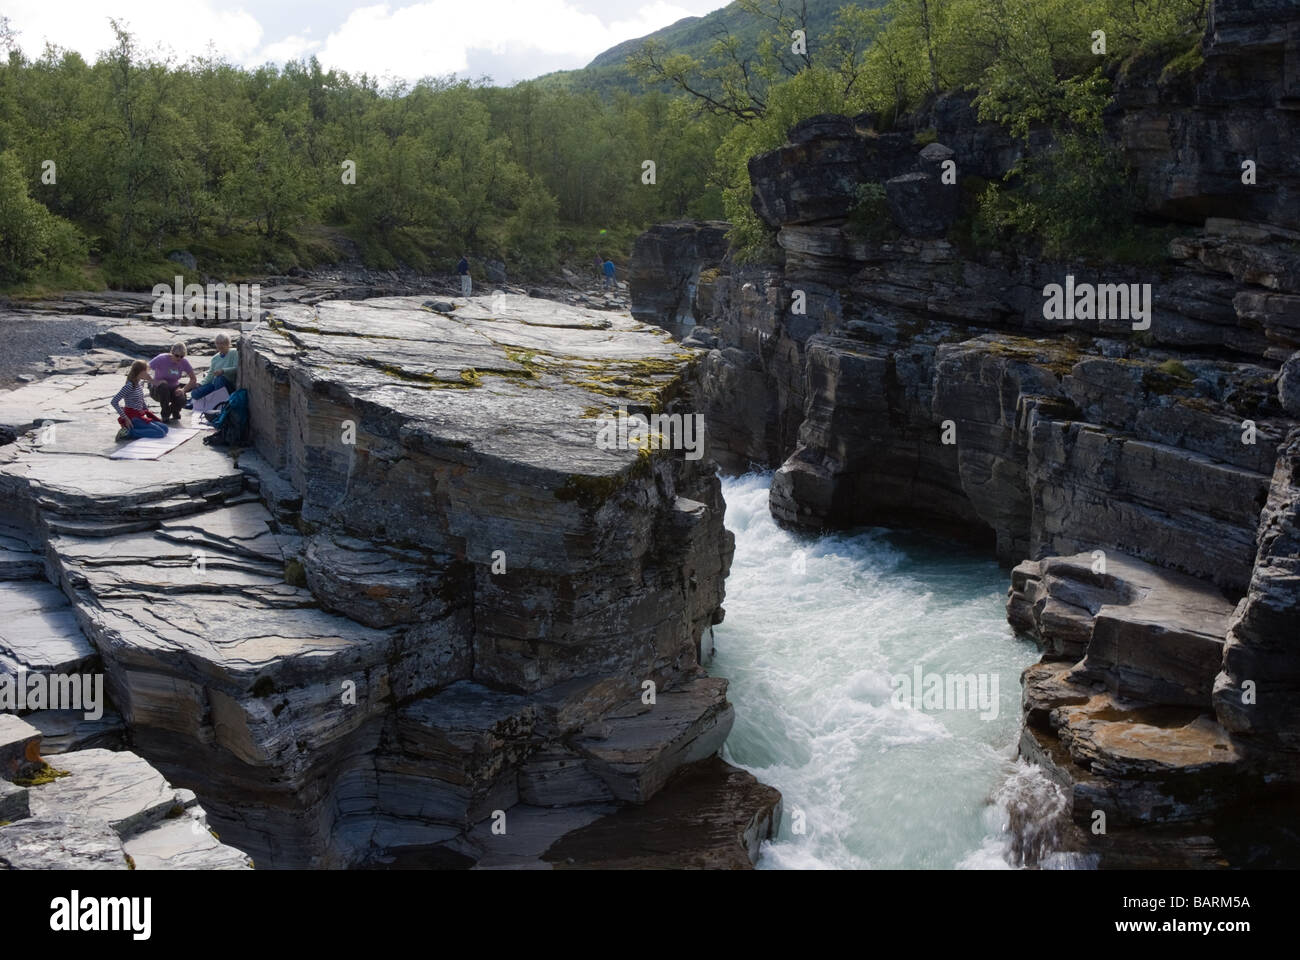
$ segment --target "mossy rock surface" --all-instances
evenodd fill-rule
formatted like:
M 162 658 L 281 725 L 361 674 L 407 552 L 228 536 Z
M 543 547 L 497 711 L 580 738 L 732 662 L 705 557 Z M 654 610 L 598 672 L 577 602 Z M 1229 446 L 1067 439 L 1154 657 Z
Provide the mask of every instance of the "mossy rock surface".
M 276 413 L 290 418 L 309 417 L 307 442 L 315 473 L 337 475 L 342 496 L 351 476 L 362 476 L 407 458 L 430 456 L 456 473 L 430 482 L 468 488 L 476 471 L 527 479 L 557 498 L 596 507 L 608 501 L 643 464 L 637 450 L 603 448 L 597 441 L 601 418 L 623 407 L 653 413 L 675 410 L 690 414 L 702 352 L 683 347 L 657 327 L 638 322 L 629 315 L 515 295 L 490 295 L 456 300 L 453 306 L 415 297 L 278 305 L 275 320 L 247 334 L 247 360 L 301 399 Z M 365 426 L 366 442 L 344 446 L 327 426 L 349 416 Z M 289 562 L 284 580 L 301 587 L 305 572 Z M 338 503 L 312 505 L 312 519 L 337 513 Z M 310 525 L 299 523 L 300 533 L 312 534 Z
M 16 785 L 22 787 L 37 787 L 52 783 L 57 780 L 72 775 L 69 771 L 56 769 L 46 762 L 42 762 L 41 766 L 29 777 L 15 778 L 12 782 Z
M 285 562 L 284 570 L 285 582 L 295 587 L 306 588 L 308 585 L 305 568 L 302 562 L 296 559 L 291 559 Z

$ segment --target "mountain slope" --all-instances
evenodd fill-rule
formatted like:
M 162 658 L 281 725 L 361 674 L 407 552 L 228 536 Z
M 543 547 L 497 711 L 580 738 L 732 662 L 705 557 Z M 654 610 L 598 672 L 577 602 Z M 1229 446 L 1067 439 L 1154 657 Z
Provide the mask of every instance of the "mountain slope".
M 576 70 L 560 71 L 537 78 L 539 83 L 554 84 L 577 90 L 592 90 L 602 93 L 611 93 L 620 90 L 641 91 L 642 85 L 627 72 L 625 65 L 628 57 L 648 41 L 656 41 L 672 54 L 687 54 L 706 61 L 714 41 L 728 33 L 741 39 L 743 54 L 754 54 L 762 38 L 776 33 L 776 26 L 771 20 L 745 12 L 738 3 L 733 2 L 704 16 L 687 17 L 648 35 L 623 42 L 596 56 L 586 67 Z M 877 7 L 885 0 L 867 0 L 855 4 L 844 0 L 806 0 L 809 49 L 815 51 L 818 37 L 831 29 L 836 11 L 844 6 Z

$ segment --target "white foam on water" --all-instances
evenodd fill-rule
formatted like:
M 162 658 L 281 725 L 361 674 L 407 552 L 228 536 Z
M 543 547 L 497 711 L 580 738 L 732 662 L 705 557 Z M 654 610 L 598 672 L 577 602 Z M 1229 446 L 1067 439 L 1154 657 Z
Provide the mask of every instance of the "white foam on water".
M 725 622 L 715 628 L 716 655 L 709 672 L 728 678 L 737 719 L 723 755 L 782 792 L 785 812 L 778 839 L 765 843 L 759 868 L 1006 868 L 1011 847 L 1006 801 L 997 798 L 1024 765 L 1015 760 L 1020 724 L 1020 672 L 1039 657 L 1034 644 L 1016 638 L 1004 618 L 1008 573 L 986 554 L 931 538 L 874 530 L 809 538 L 778 528 L 767 509 L 771 473 L 723 479 L 727 526 L 736 535 L 736 554 L 727 584 Z M 912 675 L 917 664 L 926 672 L 997 675 L 997 717 L 982 720 L 980 710 L 920 710 L 892 705 L 893 675 Z M 803 572 L 798 572 L 797 551 L 803 550 Z M 805 832 L 794 830 L 801 813 Z

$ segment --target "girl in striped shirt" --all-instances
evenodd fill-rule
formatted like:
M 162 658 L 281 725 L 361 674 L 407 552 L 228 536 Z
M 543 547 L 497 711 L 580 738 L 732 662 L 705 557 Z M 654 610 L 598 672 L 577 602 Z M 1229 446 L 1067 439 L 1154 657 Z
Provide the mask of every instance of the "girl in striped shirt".
M 148 365 L 145 361 L 137 360 L 131 366 L 124 384 L 110 402 L 118 416 L 118 421 L 122 428 L 117 439 L 138 438 L 157 438 L 167 435 L 168 427 L 151 413 L 147 406 L 144 388 L 141 381 L 148 379 L 146 373 Z

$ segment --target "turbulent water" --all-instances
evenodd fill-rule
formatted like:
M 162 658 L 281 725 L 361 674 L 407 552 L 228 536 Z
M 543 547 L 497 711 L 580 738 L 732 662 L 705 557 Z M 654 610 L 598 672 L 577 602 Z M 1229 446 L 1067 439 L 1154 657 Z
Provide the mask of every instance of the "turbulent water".
M 985 554 L 939 540 L 876 529 L 811 539 L 777 528 L 767 508 L 770 473 L 724 480 L 728 527 L 736 536 L 736 553 L 726 590 L 726 621 L 715 629 L 716 654 L 709 673 L 729 678 L 737 716 L 724 756 L 783 792 L 785 811 L 779 837 L 764 846 L 759 868 L 1006 868 L 1012 859 L 1011 808 L 1037 794 L 1053 805 L 1053 788 L 1038 771 L 1014 760 L 1019 728 L 1020 672 L 1039 655 L 1033 644 L 1017 640 L 1004 619 L 1008 573 Z M 915 679 L 918 666 L 922 675 L 975 675 L 988 695 L 997 680 L 997 695 L 981 710 L 954 698 L 916 705 L 893 678 Z

